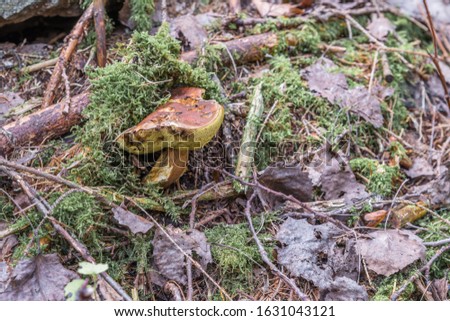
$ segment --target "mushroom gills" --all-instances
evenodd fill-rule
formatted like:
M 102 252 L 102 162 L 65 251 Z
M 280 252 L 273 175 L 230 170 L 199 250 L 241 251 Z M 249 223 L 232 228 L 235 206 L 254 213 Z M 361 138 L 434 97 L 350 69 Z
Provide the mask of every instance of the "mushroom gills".
M 166 188 L 175 182 L 184 174 L 187 169 L 187 164 L 189 156 L 189 150 L 186 148 L 175 149 L 171 148 L 167 148 L 162 151 L 161 154 L 149 173 L 144 177 L 143 182 L 150 185 L 156 184 L 164 188 Z

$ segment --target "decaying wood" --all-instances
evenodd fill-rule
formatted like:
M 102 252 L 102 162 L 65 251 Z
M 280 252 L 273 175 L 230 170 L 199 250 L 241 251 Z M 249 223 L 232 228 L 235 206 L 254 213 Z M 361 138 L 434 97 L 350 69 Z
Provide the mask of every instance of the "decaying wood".
M 96 48 L 97 62 L 99 67 L 104 67 L 106 64 L 107 53 L 106 48 L 106 40 L 105 17 L 105 0 L 94 0 L 93 5 L 94 3 L 94 21 L 96 36 Z
M 235 171 L 236 175 L 246 181 L 252 176 L 253 160 L 257 142 L 255 138 L 257 137 L 259 126 L 260 128 L 261 119 L 264 109 L 264 105 L 262 93 L 262 84 L 260 83 L 255 88 L 251 104 L 243 134 L 236 166 Z M 236 184 L 237 190 L 245 189 L 245 187 L 239 184 Z
M 23 117 L 0 128 L 0 156 L 6 157 L 13 151 L 15 147 L 24 146 L 30 146 L 39 145 L 48 140 L 62 135 L 68 132 L 72 126 L 79 124 L 82 119 L 81 112 L 89 104 L 88 92 L 72 97 L 70 104 L 71 107 L 66 114 L 64 111 L 66 105 L 63 101 Z
M 66 43 L 61 51 L 58 61 L 54 69 L 50 80 L 45 91 L 44 96 L 42 107 L 44 108 L 50 106 L 53 102 L 57 88 L 61 78 L 63 69 L 70 59 L 75 49 L 80 41 L 82 40 L 84 32 L 89 24 L 93 15 L 94 7 L 92 3 L 84 12 L 71 32 L 66 38 Z
M 53 66 L 58 62 L 59 58 L 54 58 L 52 59 L 51 59 L 34 64 L 29 66 L 24 67 L 19 71 L 22 73 L 30 73 L 41 70 L 42 69 Z
M 259 61 L 264 59 L 264 52 L 273 50 L 278 45 L 279 41 L 278 36 L 274 33 L 264 33 L 264 34 L 249 36 L 221 43 L 226 49 L 222 54 L 222 63 L 226 65 L 231 64 L 233 59 L 240 64 L 244 64 Z M 189 51 L 181 55 L 181 60 L 193 64 L 200 56 L 198 51 Z

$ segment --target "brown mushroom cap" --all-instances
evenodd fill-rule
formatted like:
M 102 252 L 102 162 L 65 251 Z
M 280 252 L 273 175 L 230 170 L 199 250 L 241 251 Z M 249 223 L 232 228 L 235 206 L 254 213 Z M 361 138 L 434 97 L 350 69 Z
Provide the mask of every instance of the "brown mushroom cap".
M 201 148 L 212 139 L 222 124 L 224 115 L 224 108 L 214 100 L 201 100 L 204 90 L 199 88 L 185 87 L 173 90 L 171 99 L 165 104 L 159 107 L 136 126 L 129 129 L 122 133 L 117 139 L 117 141 L 121 147 L 131 153 L 138 154 L 147 154 L 162 150 L 164 148 L 186 148 L 190 150 Z

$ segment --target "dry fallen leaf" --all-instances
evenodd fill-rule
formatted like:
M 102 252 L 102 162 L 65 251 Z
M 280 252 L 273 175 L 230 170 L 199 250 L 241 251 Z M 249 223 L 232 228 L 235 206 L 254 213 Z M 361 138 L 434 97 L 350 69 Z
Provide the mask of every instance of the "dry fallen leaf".
M 6 271 L 7 277 L 5 277 L 5 271 L 2 272 L 2 266 L 0 264 L 0 301 L 47 301 L 64 300 L 64 287 L 73 279 L 78 277 L 75 272 L 65 269 L 60 262 L 57 254 L 48 254 L 46 255 L 39 255 L 31 259 L 24 259 L 18 262 L 12 271 Z M 3 271 L 6 268 L 4 264 Z
M 320 155 L 316 155 L 307 169 L 310 178 L 315 186 L 320 186 L 321 190 L 325 193 L 324 198 L 326 200 L 330 200 L 342 198 L 348 203 L 351 203 L 353 200 L 365 198 L 369 195 L 365 190 L 365 186 L 357 181 L 355 176 L 350 167 L 347 164 L 342 166 L 336 158 L 332 158 L 327 153 L 323 153 Z
M 193 50 L 202 46 L 208 39 L 208 35 L 206 31 L 197 19 L 192 15 L 188 14 L 186 15 L 179 16 L 172 20 L 170 24 L 170 32 L 173 37 L 181 41 L 184 50 Z
M 421 218 L 427 214 L 426 205 L 424 202 L 420 201 L 415 204 L 411 204 L 397 208 L 393 208 L 391 215 L 391 223 L 394 228 L 400 228 L 404 226 L 408 223 L 411 223 Z
M 303 71 L 303 76 L 308 82 L 309 88 L 320 96 L 324 97 L 331 103 L 339 105 L 341 108 L 348 109 L 353 113 L 360 116 L 376 128 L 380 128 L 383 124 L 383 118 L 380 103 L 378 97 L 374 93 L 370 93 L 365 87 L 359 86 L 349 90 L 346 78 L 342 73 L 335 73 L 331 72 L 338 67 L 329 59 L 323 58 Z M 383 88 L 378 88 L 376 92 L 385 95 Z
M 429 182 L 422 185 L 413 187 L 412 192 L 414 194 L 421 194 L 422 200 L 426 200 L 428 202 L 432 205 L 437 205 L 441 206 L 450 204 L 450 173 L 449 168 L 445 166 L 442 166 L 435 171 L 438 173 L 436 178 Z
M 158 229 L 155 234 L 153 241 L 153 259 L 158 273 L 167 281 L 172 280 L 184 285 L 187 283 L 186 268 L 186 258 L 176 246 Z M 187 254 L 191 255 L 195 252 L 198 261 L 205 269 L 208 263 L 212 262 L 212 258 L 210 250 L 210 246 L 207 242 L 206 237 L 203 233 L 197 230 L 193 230 L 185 232 L 178 228 L 169 226 L 165 229 L 171 237 Z M 158 282 L 160 286 L 163 286 L 160 279 L 152 276 L 152 282 Z
M 17 93 L 11 92 L 3 92 L 5 93 L 0 93 L 0 125 L 4 124 L 4 120 L 3 115 L 9 111 L 11 109 L 19 105 L 24 103 L 24 101 Z
M 152 227 L 153 229 L 154 224 L 148 220 L 131 212 L 120 207 L 112 208 L 112 212 L 114 213 L 114 217 L 118 222 L 121 225 L 128 227 L 133 234 L 141 233 L 146 234 Z
M 366 262 L 368 268 L 378 274 L 389 276 L 399 271 L 418 260 L 425 258 L 425 247 L 421 239 L 409 231 L 399 230 L 380 230 L 367 234 L 373 239 L 359 239 L 357 242 L 357 250 Z
M 364 220 L 366 226 L 369 227 L 375 227 L 384 220 L 388 212 L 385 210 L 380 210 L 378 211 L 373 212 L 369 213 L 366 213 L 363 217 L 363 222 Z
M 288 17 L 303 14 L 305 10 L 299 9 L 297 5 L 289 4 L 290 3 L 284 4 L 275 4 L 260 0 L 252 0 L 253 5 L 255 6 L 260 15 L 260 16 L 264 17 L 268 16 L 273 17 L 278 17 L 283 16 Z
M 0 261 L 5 261 L 8 256 L 12 253 L 12 249 L 18 244 L 18 239 L 16 235 L 9 235 L 3 238 L 0 238 Z M 8 230 L 8 224 L 1 222 L 0 223 L 0 235 L 3 232 Z
M 312 200 L 313 186 L 311 179 L 308 177 L 308 173 L 303 171 L 298 167 L 267 167 L 259 178 L 259 182 L 263 185 L 271 189 L 285 194 L 294 196 L 297 199 L 303 202 L 307 202 Z M 273 206 L 283 201 L 284 200 L 262 190 L 262 194 L 266 201 Z
M 389 33 L 393 32 L 395 31 L 395 27 L 390 20 L 384 17 L 385 16 L 379 16 L 381 17 L 377 17 L 371 21 L 367 27 L 368 30 L 370 34 L 376 38 L 381 41 L 385 40 Z
M 319 225 L 311 225 L 305 219 L 299 220 L 288 218 L 281 226 L 276 237 L 283 245 L 278 251 L 278 262 L 287 268 L 291 274 L 297 277 L 301 277 L 314 283 L 321 291 L 322 296 L 330 299 L 363 300 L 367 300 L 367 294 L 364 287 L 358 285 L 355 281 L 358 274 L 358 257 L 355 252 L 354 242 L 350 241 L 337 242 L 337 238 L 346 233 L 332 223 L 326 223 Z M 352 296 L 348 296 L 351 292 Z
M 418 158 L 413 159 L 413 163 L 411 168 L 407 170 L 405 170 L 406 175 L 411 178 L 415 178 L 425 176 L 431 176 L 435 173 L 432 166 L 425 158 L 421 157 L 416 157 Z

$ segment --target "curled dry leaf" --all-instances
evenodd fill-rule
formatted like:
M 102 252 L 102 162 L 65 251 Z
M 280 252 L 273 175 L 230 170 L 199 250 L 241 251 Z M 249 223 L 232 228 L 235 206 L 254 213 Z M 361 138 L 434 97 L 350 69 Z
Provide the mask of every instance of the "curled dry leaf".
M 363 220 L 366 226 L 369 227 L 375 227 L 383 221 L 386 217 L 388 212 L 385 210 L 380 210 L 374 212 L 368 213 L 363 216 Z
M 158 229 L 155 233 L 153 241 L 153 258 L 157 272 L 159 273 L 159 277 L 152 277 L 153 282 L 160 286 L 164 286 L 165 282 L 172 280 L 184 285 L 187 283 L 186 268 L 186 258 L 176 246 Z M 197 230 L 193 230 L 185 232 L 178 228 L 169 226 L 165 229 L 171 237 L 187 254 L 191 255 L 195 254 L 202 267 L 206 268 L 207 264 L 212 262 L 212 258 L 210 250 L 210 246 L 207 242 L 206 237 L 203 233 Z M 198 276 L 198 273 L 193 274 Z
M 133 234 L 141 233 L 146 234 L 154 225 L 153 223 L 143 217 L 142 217 L 120 207 L 112 208 L 112 212 L 114 213 L 114 217 L 120 225 L 128 227 Z
M 421 239 L 409 231 L 399 230 L 381 230 L 367 234 L 372 239 L 359 239 L 357 242 L 357 250 L 366 262 L 368 268 L 378 274 L 389 276 L 403 269 L 416 261 L 425 259 L 425 247 Z
M 0 272 L 0 301 L 46 301 L 65 300 L 64 287 L 73 279 L 78 278 L 75 272 L 65 269 L 60 262 L 57 254 L 49 254 L 47 255 L 39 255 L 31 259 L 24 259 L 18 262 L 12 271 L 7 272 L 8 276 L 5 279 L 5 272 Z M 0 270 L 2 269 L 0 264 Z
M 392 226 L 395 228 L 400 228 L 404 226 L 408 223 L 411 223 L 423 217 L 427 214 L 426 204 L 420 200 L 417 204 L 412 204 L 393 209 L 391 215 L 392 213 L 391 220 Z
M 358 285 L 355 281 L 358 274 L 358 257 L 356 254 L 353 241 L 341 239 L 337 239 L 342 235 L 346 233 L 332 223 L 326 223 L 319 225 L 311 225 L 305 219 L 299 220 L 288 218 L 281 226 L 276 237 L 283 245 L 278 251 L 278 262 L 287 268 L 291 274 L 297 277 L 301 277 L 314 283 L 321 291 L 322 297 L 327 297 L 331 299 L 364 300 L 368 297 L 364 287 Z M 351 297 L 347 296 L 351 293 Z

